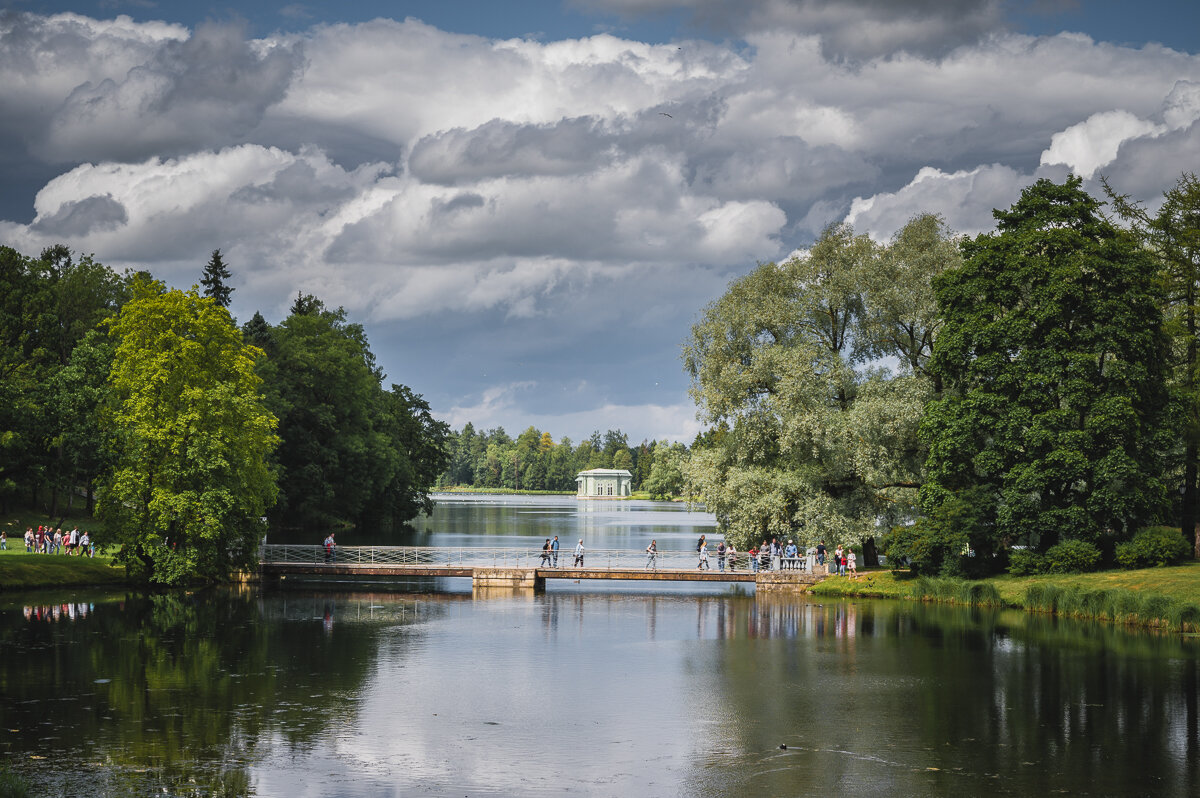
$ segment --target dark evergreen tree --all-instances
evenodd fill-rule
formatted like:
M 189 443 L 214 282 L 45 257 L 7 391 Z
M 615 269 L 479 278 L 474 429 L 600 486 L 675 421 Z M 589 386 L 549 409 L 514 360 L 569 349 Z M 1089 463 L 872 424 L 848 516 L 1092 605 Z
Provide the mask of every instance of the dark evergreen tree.
M 201 281 L 204 295 L 211 298 L 222 307 L 228 308 L 233 290 L 228 284 L 231 274 L 223 260 L 220 250 L 216 249 L 212 253 L 209 261 L 205 266 Z
M 253 317 L 243 325 L 241 329 L 246 342 L 263 349 L 268 355 L 272 355 L 275 349 L 275 340 L 271 327 L 260 312 L 256 311 Z
M 325 307 L 323 302 L 311 294 L 303 294 L 298 291 L 297 296 L 290 309 L 290 315 L 311 315 L 318 314 L 324 311 Z

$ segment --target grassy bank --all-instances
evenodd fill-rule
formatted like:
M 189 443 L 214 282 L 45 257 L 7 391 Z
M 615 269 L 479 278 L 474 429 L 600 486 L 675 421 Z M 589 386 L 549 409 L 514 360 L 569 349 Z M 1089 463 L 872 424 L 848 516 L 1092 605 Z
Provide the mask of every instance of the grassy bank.
M 0 590 L 6 591 L 45 587 L 102 585 L 121 584 L 125 582 L 125 569 L 113 565 L 111 559 L 99 553 L 105 542 L 103 524 L 92 517 L 86 515 L 82 508 L 50 518 L 44 510 L 21 508 L 0 516 L 0 527 L 7 535 L 7 550 L 0 551 Z M 26 553 L 23 538 L 26 529 L 52 524 L 66 531 L 76 527 L 87 531 L 97 546 L 97 556 L 93 559 L 76 556 L 54 555 L 37 555 Z
M 876 597 L 982 605 L 1012 606 L 1034 612 L 1045 612 L 1069 617 L 1101 619 L 1125 624 L 1167 628 L 1190 632 L 1200 632 L 1200 562 L 1191 562 L 1181 566 L 1072 575 L 1047 575 L 1016 577 L 1005 575 L 979 581 L 915 578 L 904 573 L 885 571 L 868 571 L 857 579 L 833 577 L 813 587 L 813 595 Z
M 38 555 L 26 553 L 23 544 L 15 551 L 11 541 L 8 551 L 0 551 L 0 590 L 6 591 L 44 587 L 105 585 L 125 583 L 125 569 L 114 565 L 111 558 L 98 555 L 94 558 L 60 555 Z

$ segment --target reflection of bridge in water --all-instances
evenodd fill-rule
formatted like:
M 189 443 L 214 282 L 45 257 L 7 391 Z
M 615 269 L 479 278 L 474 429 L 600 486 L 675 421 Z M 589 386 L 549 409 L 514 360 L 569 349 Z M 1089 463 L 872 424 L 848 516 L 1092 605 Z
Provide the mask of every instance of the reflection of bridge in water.
M 331 557 L 321 545 L 264 544 L 259 551 L 263 576 L 281 577 L 291 575 L 386 577 L 454 577 L 471 578 L 475 589 L 543 590 L 547 579 L 754 583 L 759 590 L 801 590 L 825 578 L 824 566 L 805 571 L 802 559 L 790 567 L 751 571 L 748 555 L 740 553 L 721 569 L 716 556 L 710 553 L 708 570 L 697 568 L 698 555 L 684 551 L 660 551 L 652 558 L 645 552 L 618 549 L 586 550 L 581 564 L 576 566 L 574 549 L 563 549 L 547 558 L 541 549 L 468 547 L 337 546 Z

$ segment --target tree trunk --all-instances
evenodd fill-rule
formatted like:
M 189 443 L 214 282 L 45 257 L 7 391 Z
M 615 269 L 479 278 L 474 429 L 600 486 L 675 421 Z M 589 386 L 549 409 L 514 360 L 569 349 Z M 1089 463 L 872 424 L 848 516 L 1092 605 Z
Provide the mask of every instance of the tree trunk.
M 1199 551 L 1196 529 L 1197 460 L 1200 455 L 1197 444 L 1193 442 L 1187 444 L 1185 449 L 1184 480 L 1180 519 L 1181 532 L 1188 541 L 1193 552 Z

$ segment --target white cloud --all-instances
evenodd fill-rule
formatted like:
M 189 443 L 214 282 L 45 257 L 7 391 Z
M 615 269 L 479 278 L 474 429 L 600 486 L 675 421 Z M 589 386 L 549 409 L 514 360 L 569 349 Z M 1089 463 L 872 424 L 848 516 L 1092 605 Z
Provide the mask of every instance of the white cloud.
M 1041 154 L 1041 165 L 1061 164 L 1070 167 L 1074 173 L 1084 177 L 1091 177 L 1102 167 L 1110 163 L 1116 158 L 1118 149 L 1124 141 L 1148 135 L 1155 136 L 1165 131 L 1165 127 L 1139 118 L 1130 112 L 1117 110 L 1093 114 L 1088 119 L 1053 135 L 1049 148 Z
M 922 168 L 910 182 L 898 191 L 880 193 L 867 198 L 855 198 L 845 219 L 860 232 L 866 232 L 878 240 L 887 240 L 918 212 L 930 212 L 940 214 L 954 232 L 972 234 L 991 229 L 995 225 L 990 211 L 996 208 L 1008 208 L 1017 198 L 1023 188 L 1035 179 L 1003 165 L 990 165 L 973 169 L 947 173 L 932 167 Z

